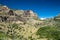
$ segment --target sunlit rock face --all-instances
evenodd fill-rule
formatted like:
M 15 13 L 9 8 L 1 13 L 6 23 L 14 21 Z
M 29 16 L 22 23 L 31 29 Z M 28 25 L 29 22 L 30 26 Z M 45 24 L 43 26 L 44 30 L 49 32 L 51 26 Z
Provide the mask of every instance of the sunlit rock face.
M 19 16 L 22 16 L 24 12 L 24 10 L 15 10 L 14 13 L 15 13 Z
M 9 12 L 10 9 L 6 6 L 4 5 L 5 6 L 0 6 L 0 12 L 6 13 Z
M 13 10 L 9 9 L 6 5 L 0 5 L 0 17 L 1 15 L 0 19 L 2 20 L 3 19 L 7 21 L 8 20 L 9 21 L 13 21 L 11 20 L 15 21 L 17 20 L 20 21 L 24 21 L 35 20 L 37 17 L 35 13 L 31 10 Z
M 24 11 L 24 16 L 26 17 L 28 17 L 26 16 L 31 17 L 35 15 L 33 11 L 31 10 L 28 10 Z

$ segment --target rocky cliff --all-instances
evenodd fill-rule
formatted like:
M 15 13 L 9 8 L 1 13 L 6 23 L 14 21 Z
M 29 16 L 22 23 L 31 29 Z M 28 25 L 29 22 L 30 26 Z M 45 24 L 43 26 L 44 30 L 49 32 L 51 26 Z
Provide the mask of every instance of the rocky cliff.
M 2 7 L 0 4 L 0 20 L 1 22 L 6 21 L 10 21 L 8 22 L 12 21 L 10 22 L 15 21 L 27 21 L 31 19 L 37 19 L 37 15 L 31 10 L 12 10 L 8 8 L 8 7 L 3 5 Z

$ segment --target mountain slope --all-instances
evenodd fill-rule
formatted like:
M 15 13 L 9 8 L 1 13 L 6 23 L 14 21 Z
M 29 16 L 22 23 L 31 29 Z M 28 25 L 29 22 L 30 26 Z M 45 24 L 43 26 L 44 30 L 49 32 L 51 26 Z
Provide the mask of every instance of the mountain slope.
M 49 30 L 51 26 L 52 27 L 52 30 L 51 31 L 53 30 L 53 28 L 55 28 L 54 30 L 56 31 L 56 30 L 60 30 L 60 29 L 58 29 L 59 27 L 58 26 L 60 26 L 59 21 L 60 21 L 59 17 L 60 18 L 59 14 L 58 16 L 52 18 L 48 18 L 49 19 L 41 20 L 38 18 L 35 12 L 32 11 L 32 10 L 13 10 L 8 8 L 7 6 L 4 6 L 4 5 L 0 5 L 0 40 L 47 40 L 48 39 L 48 37 L 47 38 L 40 38 L 40 32 L 43 32 L 41 34 L 43 33 L 44 34 L 45 31 L 46 31 L 45 27 L 47 26 L 47 30 Z M 39 33 L 39 35 L 36 35 L 36 32 L 38 32 Z M 42 29 L 40 30 L 41 27 Z M 42 29 L 44 29 L 43 31 Z M 48 28 L 49 28 L 49 29 Z M 57 29 L 56 28 L 57 28 Z M 56 29 L 56 30 L 55 30 Z M 38 31 L 39 30 L 39 31 Z M 49 31 L 50 32 L 50 31 Z
M 35 33 L 39 27 L 40 25 L 41 23 L 42 25 L 43 21 L 40 21 L 40 20 L 35 13 L 31 10 L 12 10 L 10 9 L 6 6 L 2 5 L 2 7 L 0 4 L 0 35 L 1 33 L 0 38 L 2 40 L 30 40 L 37 39 L 35 38 L 38 36 L 36 35 L 35 34 Z M 3 35 L 4 33 L 4 37 L 2 37 Z M 6 35 L 6 39 L 5 38 Z M 35 36 L 36 36 L 36 37 L 33 37 Z

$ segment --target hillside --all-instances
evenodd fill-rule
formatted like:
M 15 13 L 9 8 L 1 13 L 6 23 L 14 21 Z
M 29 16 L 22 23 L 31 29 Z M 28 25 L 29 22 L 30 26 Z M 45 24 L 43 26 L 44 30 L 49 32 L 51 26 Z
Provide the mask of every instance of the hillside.
M 57 34 L 55 34 L 53 33 L 54 35 L 53 36 L 54 36 L 54 38 L 55 38 L 55 36 L 57 37 L 59 37 L 58 39 L 56 39 L 57 40 L 60 38 L 60 36 L 57 36 L 57 35 L 60 35 L 60 34 L 58 34 L 58 32 L 60 32 L 60 23 L 59 22 L 60 22 L 60 19 L 59 18 L 60 18 L 60 15 L 57 16 L 52 18 L 48 18 L 49 19 L 41 20 L 38 18 L 35 12 L 32 11 L 32 10 L 13 10 L 13 9 L 11 9 L 4 5 L 0 5 L 0 40 L 48 40 L 48 37 L 45 37 L 44 35 L 48 35 L 48 33 L 45 33 L 46 30 L 49 30 L 48 32 L 50 33 L 50 31 L 55 32 L 56 31 L 57 32 Z M 43 37 L 41 38 L 41 35 L 43 35 Z M 58 32 L 56 30 L 58 30 Z M 49 36 L 51 36 L 50 34 Z M 53 37 L 51 38 L 53 40 L 52 38 L 53 38 Z M 40 30 L 40 29 L 42 29 Z M 40 34 L 42 34 L 40 35 Z M 47 27 L 46 26 L 47 26 Z M 45 28 L 46 27 L 46 28 Z M 50 28 L 51 27 L 51 28 Z M 53 29 L 54 28 L 54 29 Z M 56 28 L 57 28 L 57 29 Z M 45 33 L 45 34 L 44 33 Z M 54 36 L 55 35 L 55 36 Z M 50 38 L 50 37 L 49 37 Z M 54 40 L 55 40 L 55 39 Z

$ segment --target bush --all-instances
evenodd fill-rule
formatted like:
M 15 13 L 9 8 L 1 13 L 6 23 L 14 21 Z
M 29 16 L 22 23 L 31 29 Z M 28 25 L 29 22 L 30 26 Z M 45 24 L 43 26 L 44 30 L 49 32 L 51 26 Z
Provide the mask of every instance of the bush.
M 48 38 L 48 40 L 52 39 L 55 40 L 59 40 L 60 38 L 60 31 L 58 30 L 54 27 L 46 26 L 47 27 L 43 27 L 39 28 L 36 34 L 39 35 L 40 35 L 41 38 Z
M 2 32 L 0 32 L 0 40 L 4 40 L 8 39 L 8 35 Z

